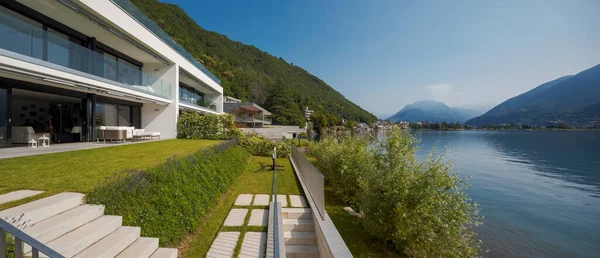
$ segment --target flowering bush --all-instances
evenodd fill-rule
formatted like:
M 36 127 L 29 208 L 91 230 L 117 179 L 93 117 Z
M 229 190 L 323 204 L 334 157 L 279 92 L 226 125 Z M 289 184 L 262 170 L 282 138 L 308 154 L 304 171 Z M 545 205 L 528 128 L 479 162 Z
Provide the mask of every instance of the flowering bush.
M 235 179 L 244 169 L 251 155 L 242 147 L 234 146 L 234 140 L 222 145 L 202 150 L 187 156 L 173 157 L 162 164 L 147 171 L 132 170 L 116 174 L 103 181 L 90 193 L 85 197 L 88 204 L 105 204 L 107 214 L 122 215 L 124 225 L 141 227 L 143 236 L 159 237 L 162 244 L 176 243 L 183 237 L 197 230 L 204 218 L 218 202 L 223 193 L 227 191 Z
M 181 112 L 179 116 L 177 128 L 178 128 L 178 138 L 191 139 L 231 139 L 236 138 L 241 135 L 241 131 L 235 127 L 234 117 L 230 114 L 217 115 L 213 114 L 202 114 L 195 112 Z
M 395 128 L 389 133 L 386 140 L 374 144 L 362 136 L 348 136 L 336 139 L 331 137 L 311 146 L 311 153 L 317 157 L 317 166 L 322 170 L 328 183 L 332 185 L 335 193 L 349 204 L 355 206 L 362 213 L 361 222 L 366 232 L 376 239 L 391 244 L 398 251 L 410 257 L 473 257 L 478 256 L 481 244 L 473 228 L 481 223 L 478 207 L 466 194 L 467 182 L 452 170 L 451 163 L 443 160 L 443 156 L 430 155 L 425 159 L 418 159 L 415 154 L 418 149 L 418 140 L 407 131 Z

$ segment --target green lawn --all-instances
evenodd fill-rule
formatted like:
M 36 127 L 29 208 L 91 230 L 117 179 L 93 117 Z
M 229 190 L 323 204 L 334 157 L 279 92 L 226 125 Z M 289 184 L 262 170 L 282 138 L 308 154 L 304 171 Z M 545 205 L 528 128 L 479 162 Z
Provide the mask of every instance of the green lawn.
M 49 154 L 5 159 L 0 159 L 0 164 L 2 180 L 0 180 L 0 194 L 20 189 L 43 190 L 47 193 L 16 202 L 0 205 L 0 210 L 56 193 L 66 191 L 88 193 L 102 180 L 108 176 L 121 171 L 132 169 L 148 169 L 164 161 L 171 156 L 185 154 L 221 142 L 213 140 L 184 140 L 177 139 L 135 144 L 130 144 L 112 147 Z
M 241 232 L 240 241 L 236 250 L 239 250 L 243 237 L 246 231 L 263 231 L 267 228 L 255 227 L 221 227 L 223 223 L 239 194 L 272 194 L 273 173 L 270 169 L 272 159 L 268 157 L 261 157 L 253 156 L 247 167 L 238 178 L 228 193 L 224 195 L 220 203 L 214 210 L 197 232 L 186 239 L 178 247 L 182 253 L 182 257 L 203 257 L 208 251 L 213 240 L 220 231 L 237 231 Z M 278 158 L 278 172 L 277 176 L 278 194 L 297 195 L 304 195 L 297 180 L 289 159 L 285 158 Z

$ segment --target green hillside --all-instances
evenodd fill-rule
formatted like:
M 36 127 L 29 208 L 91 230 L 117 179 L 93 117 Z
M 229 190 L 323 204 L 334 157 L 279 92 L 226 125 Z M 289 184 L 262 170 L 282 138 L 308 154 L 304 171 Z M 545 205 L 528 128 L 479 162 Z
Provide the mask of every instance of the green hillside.
M 375 116 L 347 99 L 323 81 L 300 67 L 293 65 L 280 58 L 275 57 L 255 47 L 231 40 L 224 35 L 203 29 L 177 5 L 162 3 L 156 0 L 130 0 L 134 4 L 199 61 L 203 64 L 221 80 L 225 95 L 231 96 L 247 101 L 252 101 L 268 109 L 273 108 L 273 118 L 275 123 L 303 125 L 304 119 L 302 111 L 306 105 L 317 112 L 334 115 L 339 118 L 370 123 L 378 120 Z M 269 96 L 277 96 L 277 100 L 268 100 Z M 292 105 L 280 102 L 294 100 Z

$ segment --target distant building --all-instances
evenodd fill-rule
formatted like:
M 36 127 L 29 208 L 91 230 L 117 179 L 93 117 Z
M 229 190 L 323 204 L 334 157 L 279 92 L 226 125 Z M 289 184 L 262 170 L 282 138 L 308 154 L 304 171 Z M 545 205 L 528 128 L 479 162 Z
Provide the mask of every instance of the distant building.
M 267 110 L 256 104 L 252 102 L 242 102 L 234 98 L 229 97 L 225 97 L 224 108 L 224 112 L 234 115 L 235 119 L 236 126 L 240 127 L 255 128 L 261 128 L 265 125 L 271 125 L 271 113 Z M 238 101 L 240 102 L 233 102 Z
M 238 99 L 228 96 L 225 96 L 224 103 L 241 103 L 242 101 Z

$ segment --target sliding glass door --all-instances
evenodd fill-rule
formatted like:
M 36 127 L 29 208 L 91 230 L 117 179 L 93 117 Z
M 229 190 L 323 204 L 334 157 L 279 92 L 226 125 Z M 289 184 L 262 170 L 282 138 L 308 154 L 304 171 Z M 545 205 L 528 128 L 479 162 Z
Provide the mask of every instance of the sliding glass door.
M 9 98 L 8 94 L 9 94 L 8 90 L 0 88 L 0 148 L 4 147 L 8 147 L 10 145 L 9 136 L 9 121 L 10 117 L 9 110 Z

